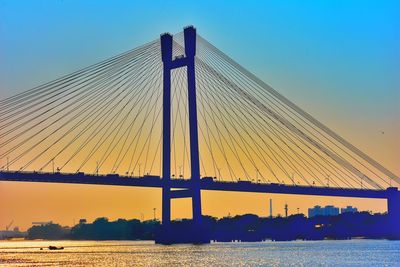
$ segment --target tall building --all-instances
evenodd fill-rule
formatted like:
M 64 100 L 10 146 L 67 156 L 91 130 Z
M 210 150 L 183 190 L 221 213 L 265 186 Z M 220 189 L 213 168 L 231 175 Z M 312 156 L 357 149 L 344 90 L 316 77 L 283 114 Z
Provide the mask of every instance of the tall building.
M 269 204 L 270 214 L 270 218 L 272 218 L 273 217 L 272 212 L 272 199 L 270 198 Z
M 318 205 L 311 208 L 309 208 L 308 211 L 308 217 L 311 218 L 317 216 L 334 216 L 339 214 L 339 208 L 335 207 L 331 205 L 328 205 L 324 207 Z
M 354 213 L 358 212 L 358 211 L 356 207 L 348 206 L 344 208 L 341 208 L 341 212 L 342 214 L 345 213 Z
M 288 206 L 286 203 L 284 208 L 285 210 L 285 217 L 288 217 Z

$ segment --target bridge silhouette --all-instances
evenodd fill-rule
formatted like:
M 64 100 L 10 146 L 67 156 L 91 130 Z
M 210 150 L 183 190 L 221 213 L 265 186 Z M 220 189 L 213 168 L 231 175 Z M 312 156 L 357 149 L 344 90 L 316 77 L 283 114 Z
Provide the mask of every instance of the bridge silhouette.
M 7 181 L 86 184 L 155 187 L 162 188 L 162 230 L 157 242 L 167 244 L 178 242 L 171 227 L 171 200 L 175 198 L 192 198 L 193 228 L 187 241 L 198 243 L 210 242 L 202 229 L 201 190 L 232 191 L 387 199 L 390 227 L 395 233 L 400 220 L 400 194 L 397 189 L 400 179 L 372 158 L 365 154 L 241 66 L 198 34 L 194 27 L 186 27 L 183 32 L 173 35 L 166 33 L 157 40 L 55 80 L 0 101 L 0 181 Z

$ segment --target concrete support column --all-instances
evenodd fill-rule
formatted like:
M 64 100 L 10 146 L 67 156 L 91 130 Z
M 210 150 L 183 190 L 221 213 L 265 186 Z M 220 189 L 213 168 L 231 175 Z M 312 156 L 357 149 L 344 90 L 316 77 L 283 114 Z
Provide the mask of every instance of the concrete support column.
M 168 34 L 161 35 L 161 47 L 163 64 L 163 147 L 162 176 L 163 181 L 162 196 L 162 223 L 165 225 L 169 225 L 171 218 L 171 213 L 170 182 L 171 175 L 170 174 L 171 152 L 170 146 L 171 146 L 170 134 L 171 132 L 171 69 L 170 64 L 172 57 L 172 35 Z
M 389 238 L 396 239 L 400 239 L 400 193 L 397 188 L 393 187 L 387 189 L 388 196 L 387 200 L 388 212 L 388 222 Z

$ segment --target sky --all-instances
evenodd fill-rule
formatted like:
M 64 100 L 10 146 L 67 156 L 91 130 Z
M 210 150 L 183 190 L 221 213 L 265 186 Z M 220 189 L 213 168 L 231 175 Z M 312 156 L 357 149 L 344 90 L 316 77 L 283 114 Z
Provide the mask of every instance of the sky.
M 398 1 L 115 1 L 80 1 L 76 0 L 44 1 L 0 1 L 0 99 L 5 98 L 158 38 L 160 33 L 166 32 L 177 33 L 186 25 L 195 25 L 198 33 L 274 88 L 396 174 L 400 174 L 400 140 L 396 138 L 400 128 L 400 77 L 397 72 L 400 66 L 400 19 L 400 5 Z M 51 220 L 68 226 L 81 218 L 86 218 L 90 221 L 97 217 L 105 216 L 111 219 L 122 218 L 152 218 L 154 206 L 159 219 L 161 214 L 161 191 L 157 189 L 72 185 L 58 185 L 0 182 L 0 230 L 13 219 L 15 224 L 26 230 L 32 221 L 46 221 Z M 355 205 L 364 210 L 384 211 L 386 207 L 385 201 L 238 193 L 203 192 L 203 213 L 219 217 L 231 214 L 255 213 L 264 216 L 268 215 L 269 197 L 274 200 L 274 214 L 283 213 L 284 204 L 289 203 L 289 213 L 305 212 L 308 207 L 318 204 Z M 173 218 L 190 216 L 189 200 L 173 200 Z

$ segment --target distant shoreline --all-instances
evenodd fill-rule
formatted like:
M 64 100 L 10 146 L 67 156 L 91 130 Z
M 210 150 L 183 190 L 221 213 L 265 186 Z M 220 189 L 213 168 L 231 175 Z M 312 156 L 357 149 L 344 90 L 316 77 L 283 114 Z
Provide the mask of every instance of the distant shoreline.
M 210 241 L 221 242 L 252 242 L 275 241 L 290 241 L 301 240 L 305 241 L 320 240 L 346 240 L 350 239 L 391 240 L 400 240 L 400 234 L 390 227 L 390 219 L 387 214 L 371 214 L 367 212 L 356 212 L 330 216 L 317 216 L 308 218 L 301 214 L 292 215 L 287 217 L 259 217 L 253 214 L 248 214 L 231 217 L 217 218 L 209 216 L 203 216 L 202 223 L 202 232 L 208 236 Z M 110 221 L 103 216 L 90 223 L 83 219 L 76 225 L 72 227 L 67 227 L 53 223 L 32 226 L 24 237 L 28 240 L 47 240 L 51 241 L 66 240 L 109 241 L 118 240 L 153 241 L 163 230 L 161 222 L 157 220 L 140 221 L 136 219 L 129 220 L 121 219 Z M 190 237 L 195 229 L 190 219 L 172 221 L 168 231 L 174 235 L 184 238 Z
M 336 242 L 340 242 L 344 241 L 348 242 L 353 241 L 387 241 L 400 242 L 400 240 L 396 240 L 381 238 L 374 239 L 372 238 L 354 238 L 350 239 L 334 239 L 312 240 L 301 240 L 279 241 L 266 240 L 264 241 L 242 241 L 238 242 L 230 241 L 232 242 L 217 241 L 213 241 L 209 244 L 217 243 L 224 244 L 231 244 L 242 243 L 246 244 L 259 243 L 274 243 L 278 242 L 280 243 L 285 242 L 289 243 L 294 242 L 292 243 L 301 242 L 332 242 L 330 241 Z M 12 240 L 1 239 L 0 243 L 25 242 L 48 242 L 49 244 L 52 242 L 77 242 L 75 243 L 84 242 L 129 242 L 154 243 L 154 240 L 78 240 L 66 239 L 54 240 L 36 239 L 30 240 L 32 239 L 10 239 Z M 35 247 L 23 247 L 1 248 L 2 249 L 13 249 L 40 248 L 43 246 L 39 247 L 33 246 Z M 67 246 L 70 247 L 96 247 L 94 246 Z M 120 245 L 110 245 L 115 247 L 122 246 L 126 246 L 122 244 Z M 107 245 L 100 245 L 97 247 L 105 247 L 109 245 Z M 175 245 L 181 245 L 180 243 Z

